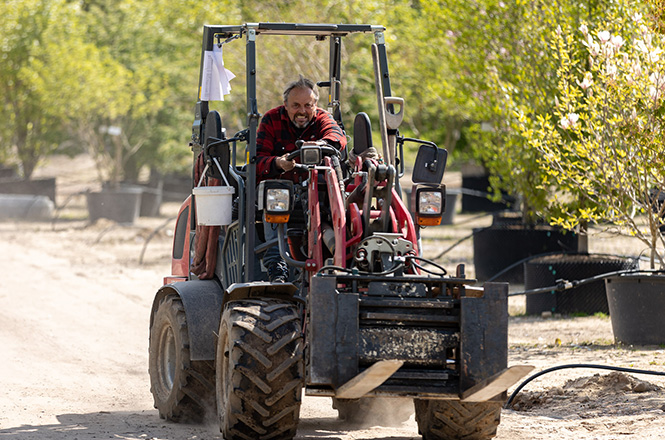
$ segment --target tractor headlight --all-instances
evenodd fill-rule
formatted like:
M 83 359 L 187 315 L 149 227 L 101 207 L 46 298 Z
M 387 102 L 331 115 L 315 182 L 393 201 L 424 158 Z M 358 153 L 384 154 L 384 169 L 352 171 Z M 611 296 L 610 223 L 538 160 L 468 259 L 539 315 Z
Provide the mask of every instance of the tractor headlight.
M 413 186 L 412 195 L 412 209 L 416 218 L 416 223 L 422 226 L 431 226 L 440 225 L 443 214 L 445 210 L 445 185 L 441 184 L 418 184 Z
M 287 223 L 293 207 L 293 182 L 284 180 L 269 180 L 259 183 L 259 209 L 264 210 L 264 221 L 272 223 Z
M 418 193 L 418 215 L 441 215 L 443 207 L 442 204 L 442 193 L 437 191 L 422 191 Z
M 268 188 L 266 191 L 266 203 L 265 210 L 274 213 L 287 213 L 290 209 L 290 194 L 288 189 L 278 188 Z

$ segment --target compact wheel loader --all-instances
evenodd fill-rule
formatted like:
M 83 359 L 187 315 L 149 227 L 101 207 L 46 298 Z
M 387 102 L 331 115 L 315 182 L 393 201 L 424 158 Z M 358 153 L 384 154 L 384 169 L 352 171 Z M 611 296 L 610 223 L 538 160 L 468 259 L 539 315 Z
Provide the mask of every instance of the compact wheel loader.
M 191 141 L 195 170 L 194 187 L 217 181 L 230 188 L 224 200 L 228 221 L 203 226 L 198 219 L 203 201 L 196 191 L 182 205 L 175 226 L 171 273 L 156 294 L 150 319 L 149 370 L 155 405 L 161 417 L 176 422 L 192 422 L 215 416 L 225 439 L 292 439 L 296 434 L 302 395 L 330 397 L 341 417 L 357 421 L 386 399 L 413 400 L 419 432 L 426 439 L 490 439 L 496 434 L 506 390 L 526 373 L 523 367 L 507 367 L 507 284 L 493 283 L 478 289 L 460 264 L 452 273 L 423 257 L 419 239 L 421 227 L 438 225 L 445 208 L 445 186 L 441 183 L 448 153 L 431 142 L 400 136 L 398 129 L 403 116 L 404 100 L 392 96 L 383 27 L 374 25 L 258 23 L 204 27 L 199 90 L 205 89 L 210 78 L 209 60 L 216 46 L 244 39 L 246 50 L 247 127 L 228 138 L 218 111 L 210 110 L 206 95 L 199 93 Z M 260 116 L 256 97 L 257 45 L 283 35 L 311 38 L 313 44 L 329 44 L 329 76 L 317 84 L 329 90 L 328 110 L 341 126 L 342 40 L 359 34 L 374 36 L 371 48 L 377 97 L 381 148 L 374 148 L 369 116 L 358 112 L 347 154 L 321 142 L 303 142 L 294 154 L 300 181 L 266 180 L 256 184 L 256 134 Z M 288 282 L 270 284 L 260 261 L 264 251 L 274 245 L 291 270 Z M 400 179 L 404 173 L 403 148 L 407 142 L 420 145 L 413 169 L 410 208 L 402 201 Z M 191 270 L 201 248 L 215 273 L 202 279 Z M 278 239 L 264 242 L 263 221 L 275 224 Z M 237 157 L 246 157 L 246 163 L 237 164 Z

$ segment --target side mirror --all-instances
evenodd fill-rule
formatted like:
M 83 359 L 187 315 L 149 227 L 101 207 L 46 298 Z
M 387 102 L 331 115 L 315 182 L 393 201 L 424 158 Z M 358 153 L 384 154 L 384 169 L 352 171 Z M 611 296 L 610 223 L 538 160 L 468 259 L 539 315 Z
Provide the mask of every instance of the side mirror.
M 435 145 L 421 144 L 418 151 L 413 170 L 412 179 L 412 183 L 430 183 L 437 184 L 441 183 L 445 170 L 447 159 L 447 150 L 439 148 Z

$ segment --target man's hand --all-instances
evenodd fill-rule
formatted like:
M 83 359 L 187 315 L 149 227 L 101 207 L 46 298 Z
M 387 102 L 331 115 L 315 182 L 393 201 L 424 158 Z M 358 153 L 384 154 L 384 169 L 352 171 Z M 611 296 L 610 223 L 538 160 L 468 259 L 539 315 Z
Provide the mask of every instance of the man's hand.
M 294 160 L 289 160 L 287 159 L 288 153 L 282 156 L 278 156 L 276 159 L 276 166 L 286 172 L 293 170 L 296 164 Z

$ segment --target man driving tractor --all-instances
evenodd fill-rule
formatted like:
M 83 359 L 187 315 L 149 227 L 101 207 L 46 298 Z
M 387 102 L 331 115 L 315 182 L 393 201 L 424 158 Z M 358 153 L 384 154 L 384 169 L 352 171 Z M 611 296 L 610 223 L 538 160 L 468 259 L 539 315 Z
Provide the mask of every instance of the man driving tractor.
M 319 95 L 314 82 L 300 75 L 299 79 L 288 84 L 283 93 L 283 104 L 266 112 L 259 126 L 257 136 L 257 182 L 269 179 L 284 179 L 298 182 L 301 177 L 295 170 L 295 160 L 287 160 L 288 154 L 298 149 L 296 141 L 323 141 L 343 152 L 347 143 L 346 135 L 330 113 L 317 107 Z M 270 282 L 285 282 L 288 277 L 288 267 L 279 254 L 278 247 L 274 246 L 267 249 L 263 258 L 263 263 L 267 270 Z M 264 222 L 265 241 L 267 242 L 277 237 L 276 225 Z

